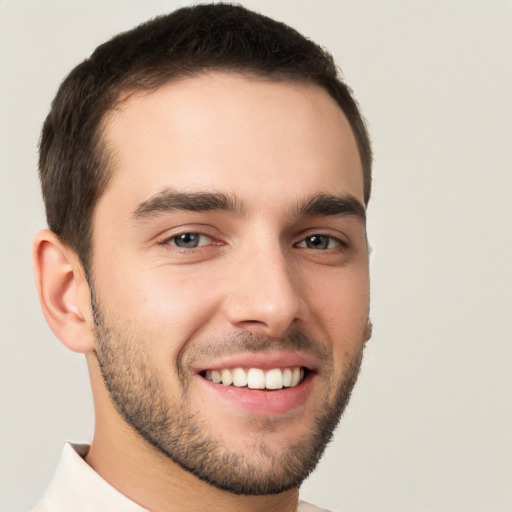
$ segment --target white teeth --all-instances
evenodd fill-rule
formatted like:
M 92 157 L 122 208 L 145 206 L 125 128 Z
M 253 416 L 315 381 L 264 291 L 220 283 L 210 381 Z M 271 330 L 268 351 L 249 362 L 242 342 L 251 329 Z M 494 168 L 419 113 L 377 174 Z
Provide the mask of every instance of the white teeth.
M 281 389 L 283 386 L 283 375 L 281 369 L 272 369 L 265 374 L 265 385 L 266 389 Z
M 230 370 L 228 369 L 223 369 L 221 373 L 222 380 L 222 384 L 227 385 L 231 385 L 233 381 L 232 374 Z
M 247 373 L 241 368 L 235 368 L 232 373 L 233 379 L 233 385 L 237 387 L 243 387 L 247 385 Z
M 265 375 L 262 369 L 252 368 L 248 370 L 248 376 L 247 380 L 248 380 L 247 386 L 251 389 L 265 389 Z
M 304 379 L 305 373 L 304 368 L 298 367 L 281 369 L 277 368 L 266 371 L 258 368 L 251 368 L 247 371 L 242 368 L 238 367 L 233 369 L 211 370 L 206 370 L 204 375 L 205 379 L 228 386 L 232 385 L 236 387 L 247 387 L 251 389 L 259 389 L 278 390 L 287 387 L 287 388 L 296 386 Z
M 295 386 L 300 382 L 301 378 L 301 369 L 297 367 L 295 368 L 294 368 L 292 372 L 292 376 L 291 387 Z M 212 374 L 213 376 L 213 371 Z
M 290 368 L 286 368 L 283 372 L 283 386 L 286 387 L 291 387 L 292 381 L 292 371 Z

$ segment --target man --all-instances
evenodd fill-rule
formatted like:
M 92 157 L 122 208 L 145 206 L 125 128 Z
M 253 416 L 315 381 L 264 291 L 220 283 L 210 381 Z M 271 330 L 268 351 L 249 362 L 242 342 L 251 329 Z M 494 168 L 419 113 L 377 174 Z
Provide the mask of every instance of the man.
M 297 500 L 299 486 L 316 465 L 348 401 L 360 367 L 364 345 L 370 337 L 368 255 L 364 215 L 371 189 L 371 150 L 364 123 L 346 86 L 338 77 L 331 56 L 287 26 L 236 6 L 218 4 L 184 8 L 146 23 L 105 43 L 71 72 L 61 86 L 43 128 L 40 146 L 40 173 L 49 229 L 37 234 L 33 243 L 36 280 L 44 315 L 55 334 L 69 349 L 86 354 L 96 411 L 96 430 L 91 446 L 66 446 L 55 478 L 36 511 L 78 510 L 169 511 L 312 511 L 321 509 Z

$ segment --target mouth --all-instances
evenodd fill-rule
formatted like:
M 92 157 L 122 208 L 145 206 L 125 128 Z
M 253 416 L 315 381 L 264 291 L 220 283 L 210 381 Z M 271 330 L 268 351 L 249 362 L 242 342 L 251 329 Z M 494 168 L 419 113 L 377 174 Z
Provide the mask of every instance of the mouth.
M 217 356 L 214 360 L 198 362 L 193 370 L 206 407 L 215 404 L 215 411 L 223 410 L 227 414 L 236 416 L 242 411 L 256 417 L 281 417 L 302 410 L 306 407 L 315 407 L 316 399 L 322 388 L 319 377 L 321 364 L 317 357 L 304 351 L 275 351 L 245 352 Z
M 211 369 L 204 370 L 200 374 L 203 378 L 214 383 L 228 387 L 245 388 L 253 390 L 265 390 L 272 391 L 281 390 L 285 388 L 294 388 L 304 381 L 310 371 L 306 367 L 294 366 L 296 367 L 274 368 L 267 370 L 255 367 L 247 368 L 237 367 L 233 368 Z

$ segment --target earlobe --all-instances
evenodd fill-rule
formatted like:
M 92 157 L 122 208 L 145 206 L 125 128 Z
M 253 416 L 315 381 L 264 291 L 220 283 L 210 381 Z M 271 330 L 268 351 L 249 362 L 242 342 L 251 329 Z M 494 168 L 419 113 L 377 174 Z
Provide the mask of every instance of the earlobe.
M 66 347 L 74 351 L 83 353 L 90 352 L 94 349 L 94 338 L 92 328 L 92 319 L 89 289 L 82 266 L 76 253 L 62 243 L 54 233 L 48 230 L 43 230 L 34 236 L 33 247 L 33 262 L 36 284 L 43 313 L 48 324 L 54 333 Z

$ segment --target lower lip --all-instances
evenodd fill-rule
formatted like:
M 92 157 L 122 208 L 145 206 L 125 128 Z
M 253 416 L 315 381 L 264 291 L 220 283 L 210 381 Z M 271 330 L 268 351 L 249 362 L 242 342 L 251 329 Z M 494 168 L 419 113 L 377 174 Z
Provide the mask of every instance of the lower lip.
M 254 390 L 244 387 L 227 386 L 209 381 L 198 375 L 197 377 L 209 392 L 249 412 L 264 415 L 280 415 L 288 413 L 304 404 L 312 392 L 315 376 L 311 372 L 301 383 L 292 388 L 284 388 L 280 390 Z

